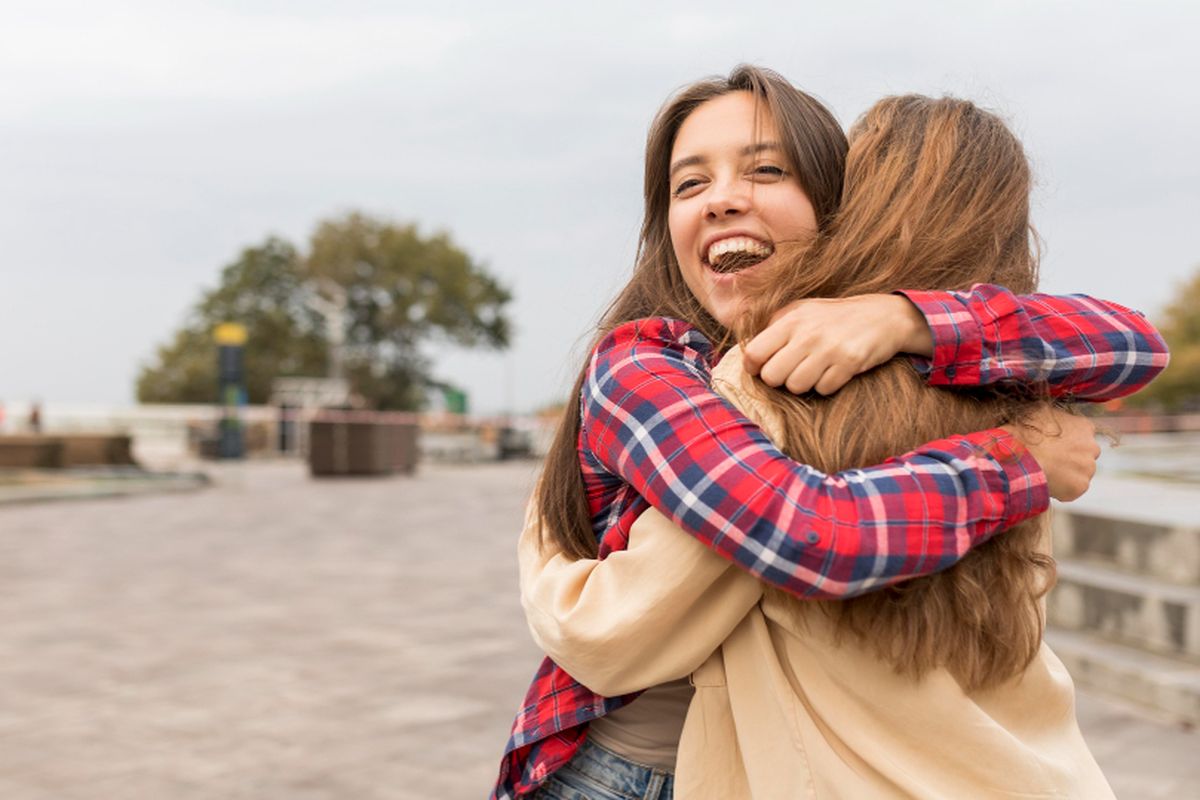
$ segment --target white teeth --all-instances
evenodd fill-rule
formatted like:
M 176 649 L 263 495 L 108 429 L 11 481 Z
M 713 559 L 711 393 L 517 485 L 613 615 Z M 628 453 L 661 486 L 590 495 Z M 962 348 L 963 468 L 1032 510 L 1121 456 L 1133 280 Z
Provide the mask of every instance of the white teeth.
M 738 236 L 720 240 L 709 247 L 706 257 L 709 264 L 714 264 L 724 255 L 734 252 L 742 252 L 761 257 L 769 256 L 773 250 L 769 245 L 749 237 Z

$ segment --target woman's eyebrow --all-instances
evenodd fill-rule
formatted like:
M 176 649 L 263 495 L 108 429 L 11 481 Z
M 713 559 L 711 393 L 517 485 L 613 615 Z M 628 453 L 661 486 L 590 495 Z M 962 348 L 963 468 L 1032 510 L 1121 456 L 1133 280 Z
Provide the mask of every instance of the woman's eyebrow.
M 698 155 L 694 155 L 679 159 L 672 164 L 669 171 L 669 177 L 672 176 L 681 169 L 691 166 L 703 163 L 706 159 Z
M 779 151 L 783 149 L 778 142 L 766 141 L 748 145 L 739 151 L 740 156 L 751 155 L 766 151 Z M 679 159 L 671 164 L 669 171 L 669 177 L 674 176 L 675 173 L 681 169 L 703 163 L 707 160 L 704 156 L 694 155 Z
M 742 149 L 741 155 L 751 155 L 766 151 L 778 151 L 782 150 L 782 146 L 778 142 L 772 141 L 765 141 L 750 145 Z

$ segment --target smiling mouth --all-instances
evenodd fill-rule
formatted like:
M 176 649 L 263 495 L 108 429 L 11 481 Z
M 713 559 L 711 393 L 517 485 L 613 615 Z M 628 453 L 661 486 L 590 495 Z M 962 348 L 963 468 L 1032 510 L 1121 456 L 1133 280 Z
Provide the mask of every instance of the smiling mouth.
M 704 261 L 714 271 L 721 274 L 731 274 L 747 269 L 760 263 L 772 255 L 774 249 L 770 245 L 748 237 L 735 237 L 716 242 L 709 249 Z

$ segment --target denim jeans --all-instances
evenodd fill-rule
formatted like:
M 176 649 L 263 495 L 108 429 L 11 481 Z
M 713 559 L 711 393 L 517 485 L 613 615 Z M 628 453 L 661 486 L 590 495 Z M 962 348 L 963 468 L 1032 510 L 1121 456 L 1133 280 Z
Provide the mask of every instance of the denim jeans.
M 534 796 L 535 800 L 673 800 L 673 775 L 668 772 L 632 762 L 590 741 L 585 741 L 570 762 L 552 775 Z

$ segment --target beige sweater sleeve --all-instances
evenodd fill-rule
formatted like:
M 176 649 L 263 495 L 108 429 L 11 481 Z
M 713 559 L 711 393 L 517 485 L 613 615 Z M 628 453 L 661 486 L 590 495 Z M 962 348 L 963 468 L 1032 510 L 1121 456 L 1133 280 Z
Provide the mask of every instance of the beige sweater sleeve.
M 606 696 L 621 695 L 689 675 L 714 651 L 760 598 L 763 586 L 756 579 L 717 556 L 656 511 L 650 509 L 633 524 L 628 549 L 610 554 L 606 559 L 572 560 L 551 545 L 544 550 L 539 547 L 536 521 L 528 522 L 519 547 L 522 599 L 530 629 L 537 644 L 570 675 L 596 693 Z
M 612 697 L 690 675 L 721 643 L 762 596 L 763 583 L 710 551 L 653 508 L 641 515 L 632 527 L 628 549 L 610 554 L 606 559 L 573 560 L 551 545 L 540 547 L 538 524 L 530 513 L 519 544 L 522 601 L 534 640 L 554 661 L 593 692 Z M 715 374 L 737 375 L 741 368 L 740 353 L 733 362 L 722 361 Z

